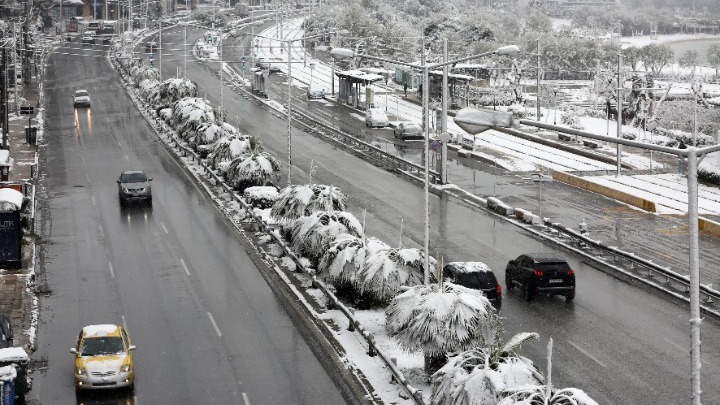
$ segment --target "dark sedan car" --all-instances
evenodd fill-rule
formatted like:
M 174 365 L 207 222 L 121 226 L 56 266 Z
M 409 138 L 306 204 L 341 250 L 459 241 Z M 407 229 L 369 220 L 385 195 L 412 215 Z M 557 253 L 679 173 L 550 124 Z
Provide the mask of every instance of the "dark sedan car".
M 509 262 L 506 268 L 506 287 L 509 291 L 515 287 L 522 288 L 526 301 L 531 301 L 536 294 L 563 295 L 568 302 L 574 300 L 576 283 L 574 270 L 569 265 L 566 260 L 547 254 L 525 254 Z
M 153 179 L 148 177 L 144 171 L 140 170 L 133 171 L 125 171 L 121 173 L 120 177 L 117 181 L 120 204 L 123 206 L 129 202 L 136 201 L 144 202 L 150 206 L 152 203 L 152 195 L 150 183 Z
M 424 139 L 423 131 L 421 126 L 415 123 L 406 123 L 399 123 L 394 129 L 394 137 L 401 140 L 420 140 Z

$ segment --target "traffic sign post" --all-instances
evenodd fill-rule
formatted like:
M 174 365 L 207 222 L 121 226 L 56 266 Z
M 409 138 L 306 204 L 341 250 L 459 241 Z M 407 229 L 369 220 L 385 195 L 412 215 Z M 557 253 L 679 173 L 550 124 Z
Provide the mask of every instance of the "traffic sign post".
M 34 115 L 34 107 L 32 106 L 21 106 L 19 111 L 20 115 L 27 115 L 28 117 L 28 127 L 32 126 L 31 125 L 31 116 Z

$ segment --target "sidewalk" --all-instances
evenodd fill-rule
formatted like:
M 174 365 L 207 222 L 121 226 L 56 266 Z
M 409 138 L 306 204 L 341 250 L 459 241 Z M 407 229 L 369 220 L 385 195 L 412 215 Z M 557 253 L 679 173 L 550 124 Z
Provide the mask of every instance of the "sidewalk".
M 22 264 L 20 269 L 0 269 L 0 313 L 8 315 L 12 323 L 14 335 L 13 346 L 25 348 L 27 352 L 32 353 L 35 342 L 33 323 L 33 305 L 34 291 L 30 289 L 35 276 L 35 251 L 34 234 L 26 235 L 21 246 L 22 258 Z M 38 117 L 38 103 L 39 99 L 37 77 L 32 69 L 33 74 L 30 84 L 23 84 L 19 106 L 33 106 L 35 115 L 15 115 L 15 106 L 11 104 L 8 114 L 8 144 L 12 164 L 9 171 L 8 182 L 12 184 L 21 184 L 24 195 L 32 197 L 31 210 L 34 224 L 35 213 L 34 188 L 36 178 L 37 158 L 37 146 L 26 143 L 25 128 L 29 124 L 38 128 L 38 139 L 42 135 L 41 121 Z

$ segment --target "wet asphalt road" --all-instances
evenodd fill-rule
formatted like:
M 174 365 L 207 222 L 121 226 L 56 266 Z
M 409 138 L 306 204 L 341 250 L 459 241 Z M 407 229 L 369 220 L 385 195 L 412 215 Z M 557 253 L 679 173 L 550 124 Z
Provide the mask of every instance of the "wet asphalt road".
M 338 404 L 344 401 L 224 220 L 153 134 L 125 94 L 118 77 L 104 57 L 100 46 L 67 45 L 51 56 L 47 67 L 45 147 L 47 159 L 41 176 L 49 201 L 41 210 L 42 255 L 45 261 L 40 275 L 46 279 L 52 294 L 42 298 L 37 351 L 32 358 L 48 367 L 35 373 L 30 402 L 50 405 L 83 403 L 136 404 L 236 404 L 248 399 L 250 404 Z M 116 394 L 76 399 L 72 381 L 72 356 L 69 352 L 82 326 L 98 323 L 126 323 L 132 342 L 138 347 L 135 353 L 136 386 L 134 394 Z M 153 179 L 153 207 L 137 206 L 120 209 L 116 182 L 121 170 L 144 169 Z M 88 89 L 92 97 L 92 109 L 73 109 L 71 95 L 78 87 Z
M 562 298 L 541 298 L 531 303 L 524 302 L 516 291 L 506 292 L 502 313 L 508 333 L 531 331 L 540 333 L 542 341 L 523 346 L 523 353 L 545 369 L 547 339 L 551 337 L 555 340 L 553 380 L 557 386 L 582 388 L 601 404 L 656 404 L 659 397 L 666 403 L 687 403 L 690 396 L 688 309 L 661 296 L 613 278 L 585 263 L 581 257 L 570 254 L 524 233 L 516 227 L 489 215 L 432 195 L 431 200 L 431 252 L 450 260 L 479 260 L 491 265 L 502 284 L 506 261 L 524 252 L 553 252 L 568 258 L 578 275 L 578 292 L 574 302 L 568 305 Z M 350 210 L 361 219 L 366 209 L 366 233 L 393 244 L 398 240 L 400 220 L 404 218 L 403 245 L 421 246 L 423 234 L 423 200 L 421 187 L 340 151 L 294 127 L 292 151 L 294 184 L 307 181 L 311 161 L 318 166 L 314 177 L 315 181 L 340 187 L 349 198 Z M 284 118 L 226 88 L 223 96 L 229 122 L 238 123 L 242 132 L 258 136 L 266 149 L 285 163 L 287 155 L 287 132 Z M 580 217 L 588 206 L 607 221 L 631 232 L 632 220 L 639 221 L 645 215 L 616 203 L 598 203 L 594 196 L 574 193 L 572 189 L 554 183 L 544 194 L 559 199 L 573 198 L 569 211 Z M 714 384 L 720 365 L 720 339 L 717 322 L 707 319 L 703 325 L 703 375 L 704 403 L 720 403 L 720 387 Z M 187 75 L 214 104 L 219 105 L 219 81 L 216 76 L 217 64 L 209 64 L 210 69 L 190 62 Z M 312 102 L 300 104 L 302 90 L 294 89 L 299 108 L 323 108 L 326 114 L 349 123 L 355 121 L 358 134 L 365 129 L 362 121 L 346 117 L 344 109 L 325 103 Z M 511 184 L 516 176 L 508 175 L 499 181 L 498 194 L 519 192 L 517 197 L 536 202 L 536 189 L 525 184 Z M 285 102 L 285 76 L 272 74 L 270 96 Z M 182 43 L 182 30 L 168 29 L 163 40 L 169 43 Z M 485 185 L 494 178 L 488 167 L 475 167 Z M 165 75 L 174 74 L 176 67 L 164 64 Z M 674 246 L 662 254 L 675 257 Z M 200 32 L 189 32 L 190 43 Z M 183 60 L 179 55 L 167 59 Z M 238 47 L 237 43 L 229 43 L 228 47 Z

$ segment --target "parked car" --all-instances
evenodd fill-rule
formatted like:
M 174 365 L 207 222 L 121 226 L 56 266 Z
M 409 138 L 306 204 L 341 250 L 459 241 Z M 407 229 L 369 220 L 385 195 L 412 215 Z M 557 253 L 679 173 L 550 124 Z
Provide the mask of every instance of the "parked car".
M 0 313 L 0 348 L 4 348 L 13 347 L 13 343 L 14 335 L 12 325 L 10 318 L 6 315 Z
M 389 120 L 387 115 L 383 109 L 379 108 L 371 108 L 366 112 L 365 119 L 365 123 L 367 127 L 385 127 L 389 125 Z
M 95 38 L 96 32 L 94 31 L 88 30 L 83 33 L 81 38 L 81 42 L 84 44 L 95 44 Z
M 399 123 L 394 129 L 394 137 L 401 140 L 406 140 L 417 139 L 421 140 L 424 139 L 424 136 L 422 128 L 419 124 L 413 123 L 405 122 L 403 123 Z
M 307 91 L 307 98 L 311 100 L 314 99 L 323 99 L 325 95 L 324 90 L 324 89 L 320 84 L 316 83 L 313 83 L 308 86 Z
M 482 291 L 486 298 L 492 303 L 495 308 L 500 308 L 502 297 L 502 289 L 491 269 L 484 262 L 449 262 L 443 268 L 443 278 L 448 281 L 465 287 Z
M 563 295 L 568 302 L 574 299 L 576 286 L 575 273 L 566 260 L 547 254 L 524 254 L 508 263 L 506 269 L 506 287 L 509 291 L 515 287 L 522 288 L 526 301 L 531 301 L 534 295 L 541 293 L 552 295 Z
M 91 99 L 89 94 L 87 90 L 76 90 L 73 96 L 73 107 L 90 107 L 91 103 Z
M 79 334 L 75 347 L 69 349 L 75 356 L 73 372 L 74 378 L 74 383 L 76 390 L 88 390 L 126 388 L 132 389 L 134 385 L 134 376 L 133 351 L 137 348 L 132 345 L 124 327 L 112 324 L 86 325 Z
M 117 181 L 119 197 L 121 207 L 126 205 L 128 202 L 137 201 L 145 202 L 145 203 L 152 206 L 152 193 L 150 183 L 153 179 L 148 177 L 144 171 L 140 170 L 135 170 L 131 171 L 123 171 Z

